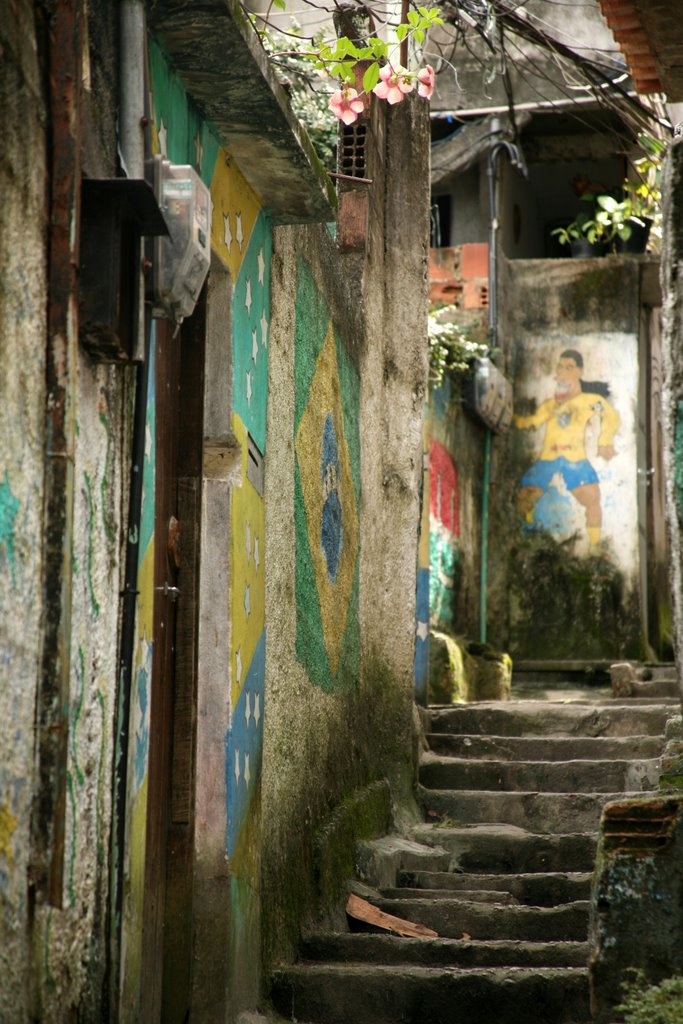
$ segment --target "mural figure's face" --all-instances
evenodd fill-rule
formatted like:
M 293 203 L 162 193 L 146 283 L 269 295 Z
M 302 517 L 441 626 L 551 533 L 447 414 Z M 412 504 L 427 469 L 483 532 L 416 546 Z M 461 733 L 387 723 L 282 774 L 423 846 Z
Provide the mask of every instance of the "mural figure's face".
M 556 382 L 555 399 L 559 402 L 564 402 L 579 394 L 581 390 L 580 382 L 582 375 L 582 368 L 578 366 L 573 358 L 565 357 L 561 357 L 558 362 L 555 376 Z

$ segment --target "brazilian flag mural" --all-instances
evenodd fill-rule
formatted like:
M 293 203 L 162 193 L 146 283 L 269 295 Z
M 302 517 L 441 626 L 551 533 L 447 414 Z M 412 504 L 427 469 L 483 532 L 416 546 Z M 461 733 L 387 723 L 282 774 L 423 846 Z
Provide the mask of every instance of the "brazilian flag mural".
M 359 375 L 335 328 L 326 304 L 303 260 L 298 267 L 296 307 L 295 356 L 296 399 L 294 433 L 295 457 L 295 495 L 297 656 L 307 670 L 311 682 L 328 692 L 337 692 L 356 684 L 359 668 L 358 570 L 360 543 L 360 488 Z

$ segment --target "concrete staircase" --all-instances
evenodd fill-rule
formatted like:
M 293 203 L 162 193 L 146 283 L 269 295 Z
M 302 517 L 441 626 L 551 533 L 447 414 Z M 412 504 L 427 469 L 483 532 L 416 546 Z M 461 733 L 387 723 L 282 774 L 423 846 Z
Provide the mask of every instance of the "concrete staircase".
M 606 800 L 656 789 L 666 719 L 676 711 L 676 700 L 653 692 L 647 698 L 491 703 L 434 708 L 430 712 L 429 750 L 422 755 L 419 790 L 426 818 L 407 842 L 390 837 L 364 846 L 359 855 L 361 874 L 371 886 L 357 891 L 384 912 L 434 928 L 440 938 L 410 938 L 352 931 L 310 936 L 303 944 L 300 963 L 275 973 L 272 992 L 275 1007 L 286 1019 L 311 1024 L 586 1024 L 590 1021 L 587 965 L 590 885 L 601 809 Z

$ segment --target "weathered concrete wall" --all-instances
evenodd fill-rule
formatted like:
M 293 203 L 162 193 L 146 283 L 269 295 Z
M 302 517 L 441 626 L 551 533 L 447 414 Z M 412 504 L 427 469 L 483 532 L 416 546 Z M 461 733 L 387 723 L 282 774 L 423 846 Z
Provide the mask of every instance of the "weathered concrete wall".
M 5 368 L 0 406 L 0 445 L 5 457 L 0 472 L 0 569 L 3 575 L 0 622 L 0 647 L 5 668 L 0 695 L 0 899 L 0 1003 L 3 1021 L 100 1019 L 105 971 L 112 738 L 118 649 L 118 619 L 130 404 L 130 372 L 94 364 L 80 351 L 73 395 L 76 419 L 72 577 L 71 659 L 66 776 L 65 857 L 61 909 L 38 901 L 31 912 L 29 899 L 30 863 L 29 819 L 36 783 L 34 776 L 34 707 L 41 651 L 43 519 L 46 409 L 45 386 L 46 309 L 48 296 L 46 238 L 48 164 L 45 71 L 38 58 L 44 51 L 43 22 L 29 2 L 8 5 L 0 24 L 0 94 L 7 137 L 0 163 L 4 201 L 0 215 L 0 336 Z M 115 11 L 97 18 L 84 84 L 86 109 L 109 109 L 113 84 Z M 89 137 L 90 173 L 113 176 L 116 164 L 113 122 L 104 118 L 95 137 Z
M 598 1024 L 609 1024 L 619 1016 L 614 1009 L 624 995 L 622 985 L 629 980 L 629 970 L 643 971 L 646 987 L 678 974 L 683 970 L 683 920 L 680 913 L 683 891 L 681 844 L 683 833 L 680 796 L 662 794 L 608 804 L 603 811 L 592 898 L 590 938 L 592 944 L 590 964 L 591 1003 L 592 1019 Z
M 638 261 L 612 258 L 592 261 L 514 261 L 507 264 L 501 305 L 505 319 L 500 332 L 511 344 L 511 370 L 515 392 L 515 426 L 508 439 L 495 445 L 492 480 L 491 585 L 491 638 L 515 657 L 550 658 L 637 656 L 640 651 L 639 571 L 636 454 L 640 280 Z
M 661 278 L 663 294 L 663 325 L 662 348 L 664 377 L 662 399 L 667 518 L 671 551 L 671 575 L 673 618 L 673 636 L 681 693 L 683 697 L 683 379 L 683 359 L 681 351 L 681 337 L 683 332 L 683 148 L 679 139 L 671 144 L 665 163 L 662 193 L 664 198 L 664 222 Z
M 425 281 L 427 232 L 426 111 L 416 104 L 406 105 L 373 122 L 370 217 L 365 253 L 341 257 L 325 228 L 277 229 L 274 234 L 273 284 L 268 421 L 269 461 L 266 482 L 266 611 L 268 630 L 266 665 L 266 722 L 262 792 L 263 848 L 262 897 L 265 961 L 292 954 L 301 921 L 329 911 L 348 865 L 343 857 L 322 891 L 314 885 L 325 823 L 334 808 L 356 794 L 351 803 L 367 809 L 353 820 L 367 835 L 386 824 L 374 801 L 358 795 L 371 780 L 388 777 L 395 800 L 409 801 L 417 546 L 426 356 L 426 297 L 419 299 Z M 401 212 L 409 196 L 414 217 Z
M 0 1004 L 8 1022 L 23 1022 L 29 1016 L 28 991 L 30 964 L 28 905 L 29 830 L 33 779 L 33 734 L 35 690 L 40 650 L 41 598 L 41 544 L 43 487 L 45 296 L 46 284 L 45 241 L 45 102 L 37 53 L 32 3 L 22 0 L 0 20 L 0 92 L 5 140 L 0 158 L 0 186 L 5 199 L 0 208 L 0 347 L 4 369 L 0 386 L 0 645 L 2 669 L 0 692 Z

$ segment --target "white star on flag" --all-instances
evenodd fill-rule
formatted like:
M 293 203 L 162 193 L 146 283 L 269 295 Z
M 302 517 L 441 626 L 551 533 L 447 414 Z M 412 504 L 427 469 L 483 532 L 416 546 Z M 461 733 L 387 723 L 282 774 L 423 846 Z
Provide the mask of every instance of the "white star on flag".
M 158 131 L 158 137 L 160 152 L 163 157 L 167 157 L 167 129 L 163 122 L 163 118 L 161 118 Z
M 229 213 L 227 214 L 223 214 L 224 226 L 224 242 L 229 253 L 230 251 L 233 239 L 230 223 L 230 217 Z
M 257 535 L 254 540 L 254 559 L 257 573 L 258 571 L 260 562 L 259 545 L 259 540 Z
M 250 279 L 246 279 L 245 298 L 245 304 L 248 314 L 250 315 L 251 308 L 252 304 L 251 285 Z
M 259 252 L 257 260 L 258 262 L 258 279 L 260 284 L 264 284 L 264 278 L 265 264 L 262 247 Z
M 257 361 L 258 351 L 257 328 L 252 328 L 252 357 L 255 365 Z
M 268 321 L 264 310 L 260 321 L 261 331 L 261 342 L 264 348 L 267 348 L 267 341 Z
M 246 392 L 248 405 L 250 405 L 252 394 L 252 376 L 250 371 L 246 371 Z
M 236 781 L 239 782 L 240 774 L 240 770 L 239 751 L 235 749 L 234 764 L 234 772 Z
M 242 224 L 241 212 L 236 214 L 235 218 L 236 222 L 236 239 L 241 253 L 244 239 Z
M 427 639 L 429 632 L 429 623 L 422 621 L 418 621 L 416 633 L 417 633 L 417 637 L 423 641 Z
M 246 541 L 246 545 L 247 561 L 249 561 L 251 554 L 252 549 L 251 534 L 251 529 L 250 522 L 247 522 L 246 525 L 245 537 Z
M 246 694 L 245 707 L 245 719 L 248 727 L 251 716 L 251 706 L 250 695 L 248 690 Z
M 248 786 L 250 782 L 251 775 L 250 770 L 250 753 L 245 753 L 245 759 L 244 778 L 247 785 Z
M 250 599 L 250 587 L 248 583 L 245 587 L 244 604 L 247 620 L 249 617 L 251 612 Z
M 260 695 L 258 692 L 255 696 L 253 716 L 257 727 L 260 719 L 261 714 L 260 709 Z
M 238 685 L 241 683 L 242 671 L 242 666 L 241 653 L 239 647 L 236 653 L 236 677 Z

